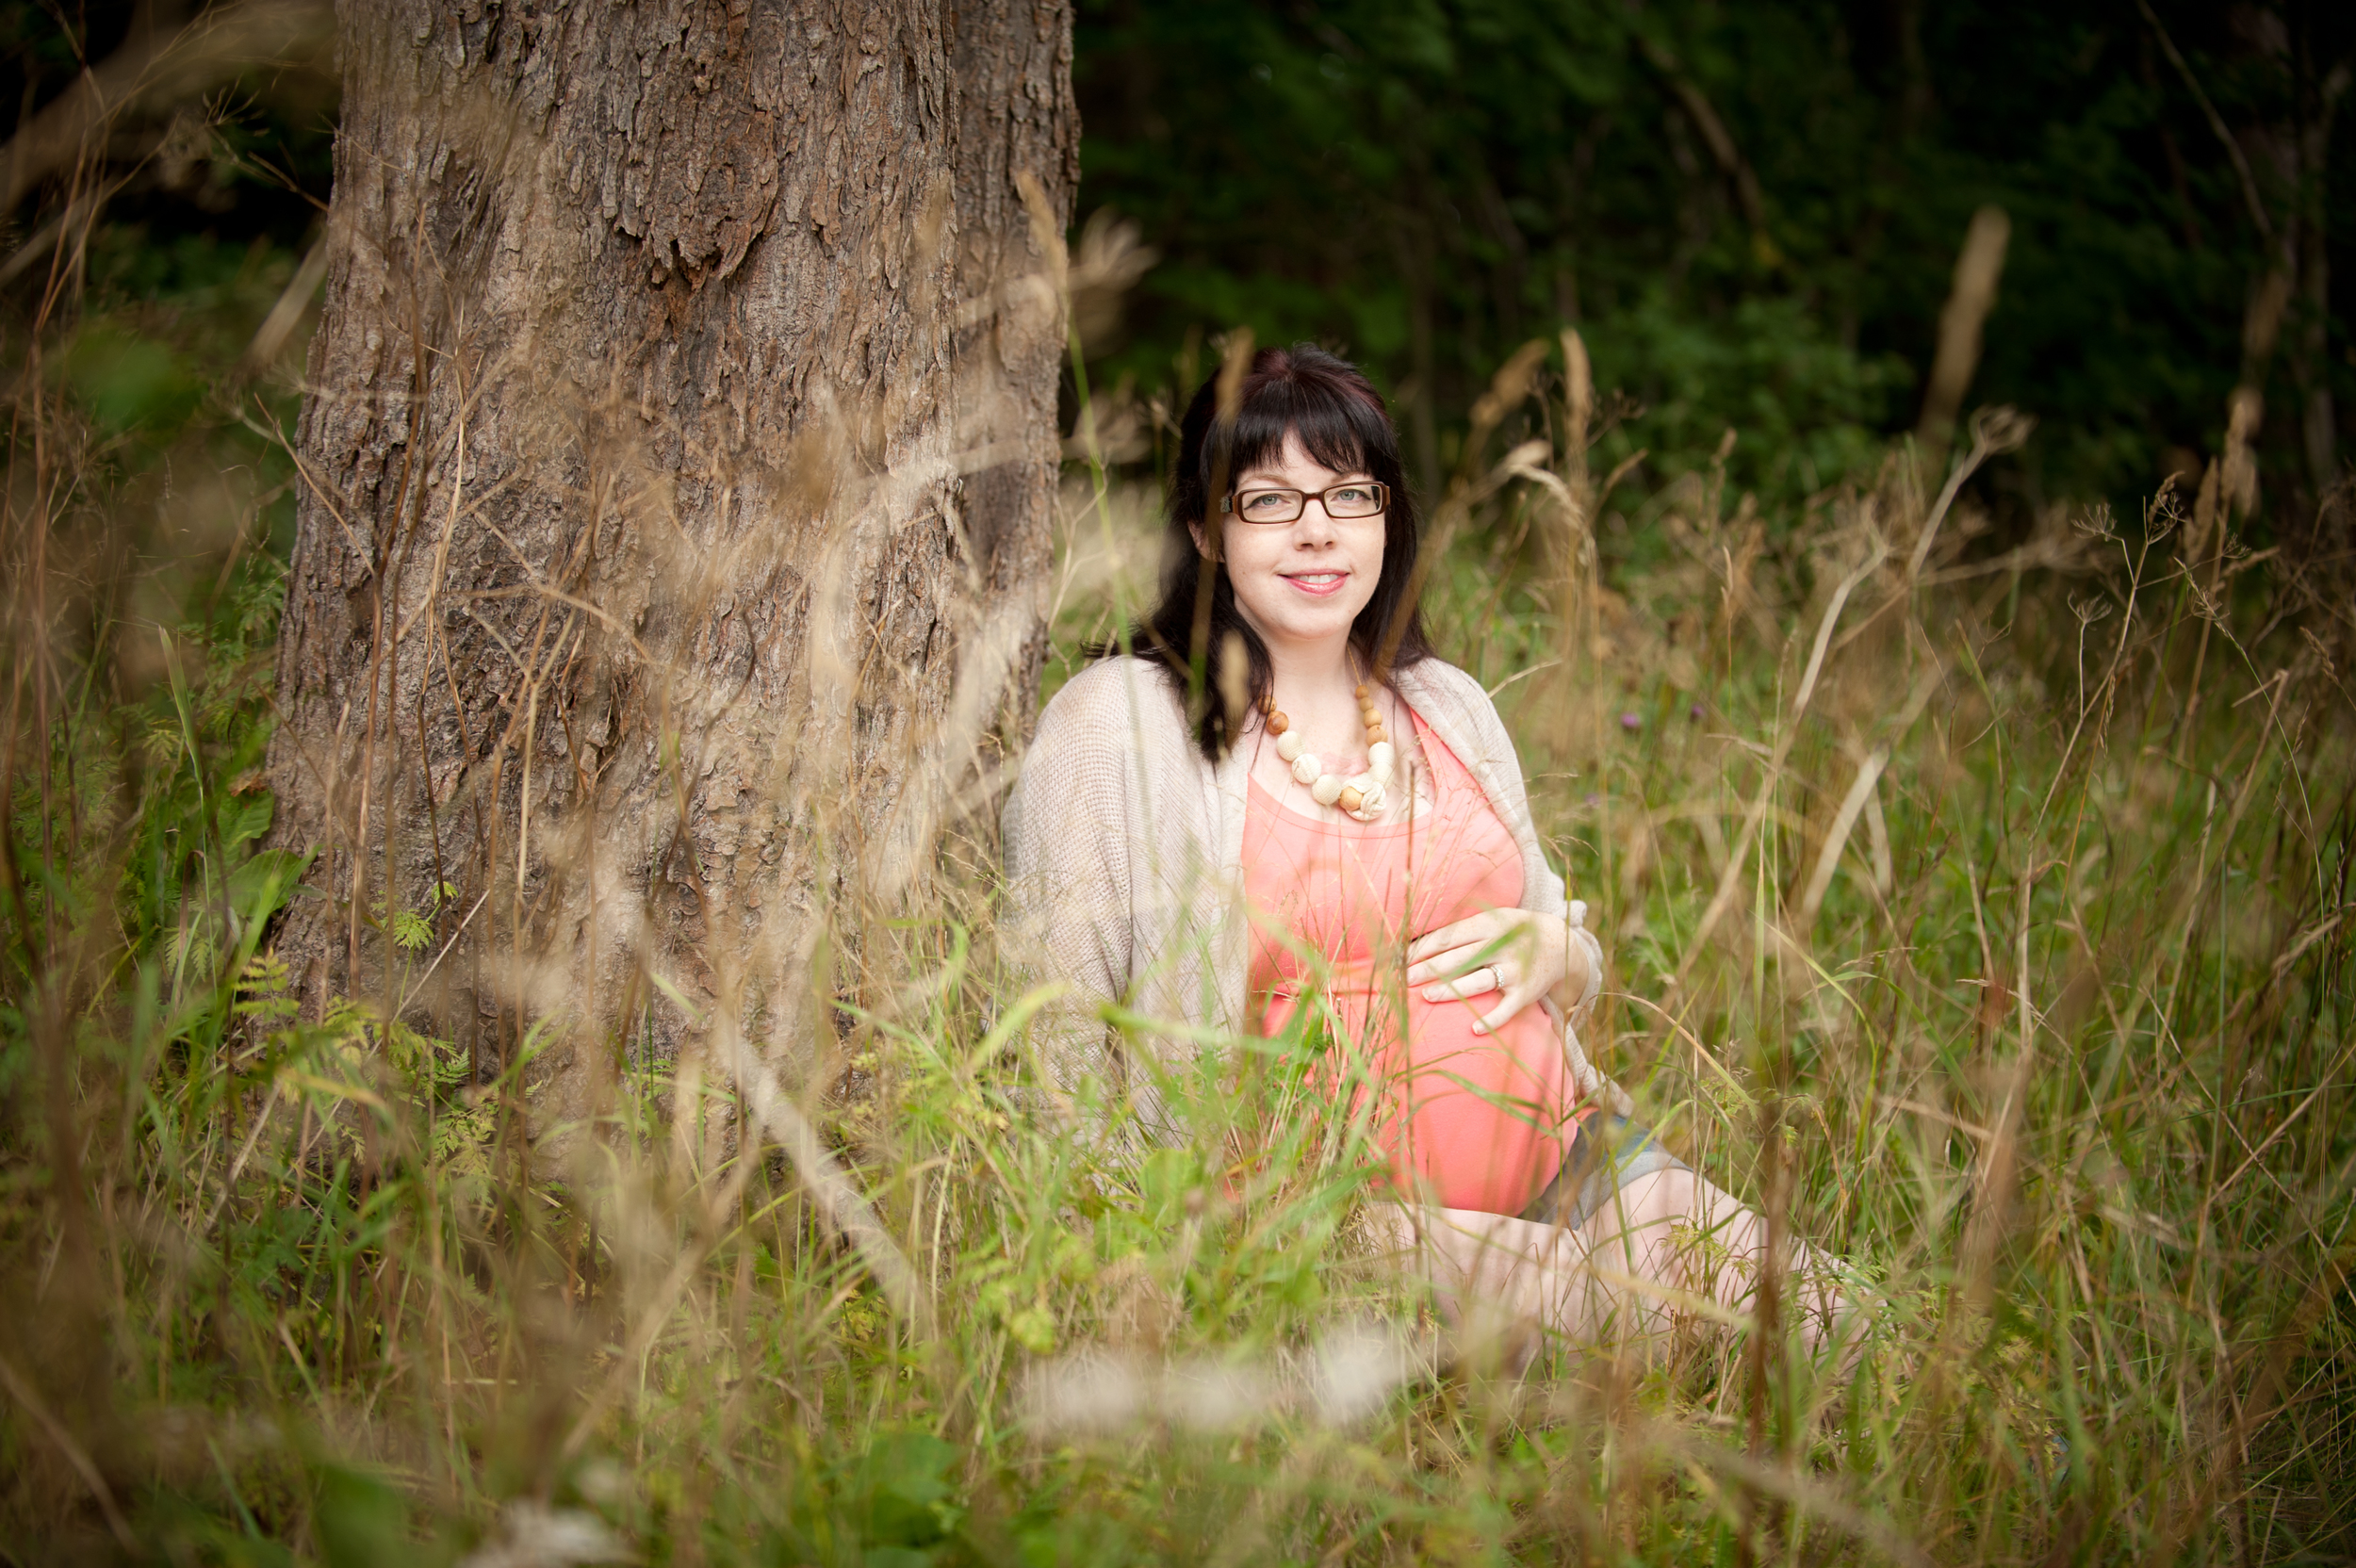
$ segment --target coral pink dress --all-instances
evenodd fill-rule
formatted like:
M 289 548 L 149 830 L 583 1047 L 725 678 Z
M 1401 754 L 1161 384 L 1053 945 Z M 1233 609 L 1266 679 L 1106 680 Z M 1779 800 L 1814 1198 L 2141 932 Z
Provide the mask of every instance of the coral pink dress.
M 1243 846 L 1243 884 L 1255 926 L 1249 983 L 1265 1037 L 1281 1035 L 1310 998 L 1327 1008 L 1333 1042 L 1374 1084 L 1373 1128 L 1393 1160 L 1393 1181 L 1445 1207 L 1518 1215 L 1555 1174 L 1570 1136 L 1576 1090 L 1553 1021 L 1535 1002 L 1490 1037 L 1473 1033 L 1472 1024 L 1500 1000 L 1495 991 L 1465 1001 L 1429 1002 L 1403 983 L 1405 946 L 1415 936 L 1488 909 L 1518 906 L 1524 883 L 1518 849 L 1477 781 L 1430 729 L 1415 718 L 1433 803 L 1413 821 L 1363 824 L 1337 814 L 1312 816 L 1282 805 L 1256 781 L 1252 784 Z

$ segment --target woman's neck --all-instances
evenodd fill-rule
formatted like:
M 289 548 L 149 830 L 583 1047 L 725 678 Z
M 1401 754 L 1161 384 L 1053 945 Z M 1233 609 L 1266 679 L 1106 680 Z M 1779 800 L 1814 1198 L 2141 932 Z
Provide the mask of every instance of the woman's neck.
M 1335 691 L 1350 692 L 1364 678 L 1347 637 L 1312 645 L 1284 644 L 1263 639 L 1268 651 L 1274 683 L 1280 694 L 1298 692 L 1302 701 Z
M 1298 729 L 1310 749 L 1335 761 L 1364 756 L 1368 743 L 1357 688 L 1369 678 L 1346 639 L 1313 645 L 1268 643 L 1272 677 L 1272 709 L 1286 713 L 1288 725 Z M 1369 691 L 1379 707 L 1386 706 L 1381 696 Z

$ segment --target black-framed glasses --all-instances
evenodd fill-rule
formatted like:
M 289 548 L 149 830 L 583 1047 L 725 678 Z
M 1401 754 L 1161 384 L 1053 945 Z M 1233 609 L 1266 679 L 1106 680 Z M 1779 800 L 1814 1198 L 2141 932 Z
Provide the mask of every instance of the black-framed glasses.
M 1309 500 L 1319 500 L 1329 517 L 1341 521 L 1368 517 L 1386 512 L 1390 497 L 1387 485 L 1378 482 L 1348 482 L 1316 493 L 1283 487 L 1244 488 L 1222 499 L 1221 510 L 1252 523 L 1281 524 L 1298 520 Z

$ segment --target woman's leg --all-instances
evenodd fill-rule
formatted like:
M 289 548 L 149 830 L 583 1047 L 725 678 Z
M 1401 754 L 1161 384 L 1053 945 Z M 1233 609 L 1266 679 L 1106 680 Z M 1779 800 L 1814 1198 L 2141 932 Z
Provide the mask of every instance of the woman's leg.
M 1750 1316 L 1757 1311 L 1757 1293 L 1768 1250 L 1765 1218 L 1690 1169 L 1676 1167 L 1637 1178 L 1619 1191 L 1617 1203 L 1599 1211 L 1578 1232 L 1590 1273 L 1643 1282 L 1623 1287 L 1640 1293 L 1646 1284 L 1712 1302 L 1730 1313 Z M 1799 1241 L 1786 1237 L 1778 1282 L 1777 1315 L 1784 1323 L 1796 1320 L 1808 1349 L 1822 1348 L 1848 1310 L 1823 1255 Z
M 1705 1299 L 1731 1314 L 1750 1314 L 1766 1241 L 1762 1218 L 1690 1169 L 1669 1168 L 1637 1177 L 1575 1232 L 1481 1211 L 1397 1207 L 1388 1217 L 1398 1245 L 1419 1254 L 1423 1269 L 1437 1289 L 1444 1316 L 1476 1332 L 1530 1320 L 1578 1339 L 1629 1338 L 1665 1331 L 1676 1315 L 1690 1315 Z M 1780 1298 L 1786 1319 L 1797 1305 L 1804 1339 L 1813 1350 L 1846 1309 L 1817 1257 L 1803 1245 L 1789 1243 Z

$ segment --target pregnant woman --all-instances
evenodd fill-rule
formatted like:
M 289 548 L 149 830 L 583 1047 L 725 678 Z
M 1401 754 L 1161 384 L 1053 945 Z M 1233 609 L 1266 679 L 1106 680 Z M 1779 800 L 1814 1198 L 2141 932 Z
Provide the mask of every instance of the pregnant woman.
M 1614 1111 L 1620 1098 L 1586 1059 L 1577 1032 L 1601 986 L 1603 952 L 1542 852 L 1513 743 L 1481 684 L 1431 653 L 1416 607 L 1418 531 L 1392 423 L 1378 393 L 1352 366 L 1317 349 L 1262 350 L 1223 399 L 1216 376 L 1190 402 L 1168 503 L 1171 547 L 1158 607 L 1132 632 L 1130 654 L 1099 658 L 1049 702 L 1004 815 L 1009 939 L 1033 968 L 1069 983 L 1059 1012 L 1041 1022 L 1055 1091 L 1097 1126 L 1133 1122 L 1147 1140 L 1184 1135 L 1161 1089 L 1176 1063 L 1145 1061 L 1099 1021 L 1104 1002 L 1195 1026 L 1275 1037 L 1313 1004 L 1391 1166 L 1381 1219 L 1427 1269 L 1450 1316 L 1504 1315 L 1578 1335 L 1656 1318 L 1682 1296 L 1744 1308 L 1767 1238 L 1762 1221 Z M 1821 1290 L 1801 1298 L 1808 1339 L 1820 1338 L 1835 1298 Z M 1213 697 L 1188 720 L 1189 662 L 1199 656 Z

